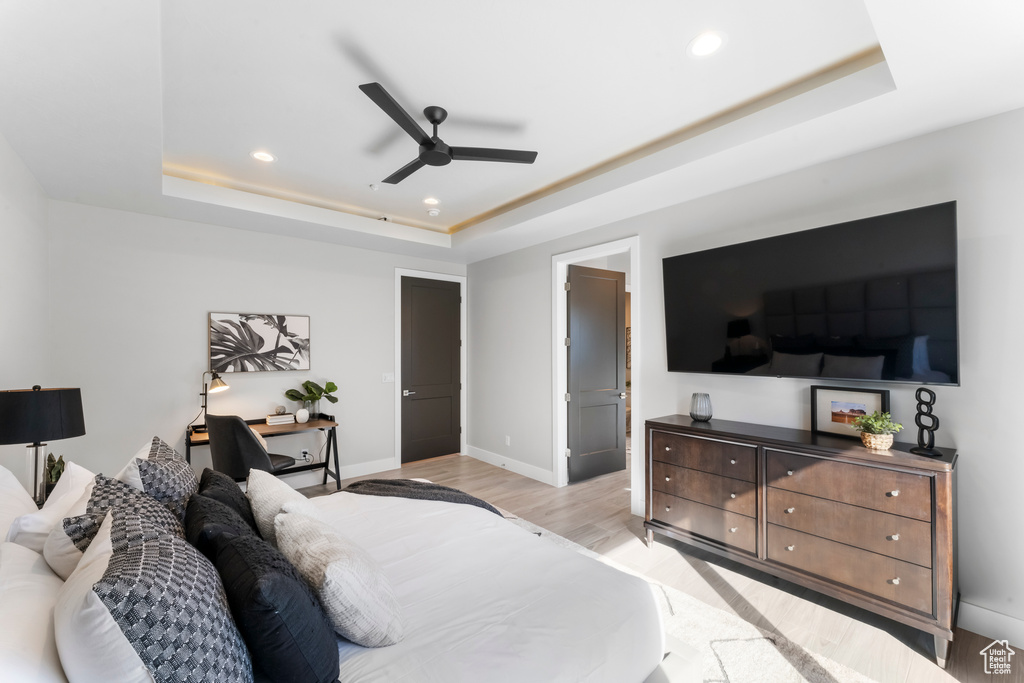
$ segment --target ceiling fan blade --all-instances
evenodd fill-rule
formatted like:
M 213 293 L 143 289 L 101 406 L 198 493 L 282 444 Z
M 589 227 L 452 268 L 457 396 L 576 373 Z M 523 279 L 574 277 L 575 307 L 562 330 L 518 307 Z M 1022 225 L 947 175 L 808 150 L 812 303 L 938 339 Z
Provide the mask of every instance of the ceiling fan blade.
M 374 82 L 358 86 L 363 92 L 413 138 L 420 145 L 429 144 L 431 139 L 422 128 L 379 83 Z
M 396 184 L 403 180 L 410 175 L 427 164 L 418 158 L 417 158 L 383 180 L 382 182 L 390 184 Z
M 538 153 L 534 151 L 511 150 L 501 149 L 470 147 L 451 147 L 451 156 L 453 160 L 488 161 L 533 164 Z

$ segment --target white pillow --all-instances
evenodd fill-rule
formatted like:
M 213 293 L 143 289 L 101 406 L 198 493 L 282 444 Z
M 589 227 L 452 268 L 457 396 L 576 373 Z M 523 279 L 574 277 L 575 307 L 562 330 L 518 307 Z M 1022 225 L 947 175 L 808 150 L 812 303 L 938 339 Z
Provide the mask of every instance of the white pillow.
M 72 683 L 151 683 L 155 680 L 186 680 L 200 682 L 253 682 L 247 650 L 230 615 L 222 585 L 214 567 L 193 546 L 173 535 L 138 534 L 139 518 L 130 511 L 116 508 L 107 515 L 74 573 L 59 592 L 54 610 L 54 623 L 58 652 Z
M 264 449 L 264 450 L 268 450 L 266 442 L 264 438 L 260 433 L 256 431 L 254 427 L 250 427 L 252 432 L 258 441 Z
M 1 543 L 0 548 L 0 624 L 5 625 L 0 630 L 0 679 L 7 681 L 31 681 L 39 683 L 67 683 L 56 648 L 53 623 L 53 607 L 63 583 L 49 568 L 39 553 L 14 543 Z
M 274 519 L 281 511 L 285 504 L 291 501 L 302 503 L 307 501 L 306 497 L 275 476 L 262 470 L 251 469 L 247 479 L 246 495 L 249 500 L 258 529 L 262 538 L 272 545 L 276 545 Z
M 820 373 L 823 353 L 797 354 L 782 353 L 777 351 L 773 353 L 769 371 L 770 375 L 805 377 L 818 377 Z
M 402 612 L 389 580 L 369 553 L 354 542 L 338 534 L 327 523 L 295 511 L 290 503 L 285 506 L 286 511 L 275 518 L 276 535 L 279 549 L 317 594 L 337 633 L 354 643 L 366 647 L 385 647 L 401 641 L 404 636 Z
M 42 508 L 34 512 L 22 515 L 13 521 L 6 537 L 7 541 L 14 542 L 41 553 L 50 532 L 65 517 L 67 512 L 81 496 L 94 477 L 93 473 L 69 461 L 62 475 Z
M 22 515 L 35 513 L 38 509 L 32 497 L 25 489 L 20 482 L 9 470 L 0 465 L 0 539 L 5 538 L 14 519 Z

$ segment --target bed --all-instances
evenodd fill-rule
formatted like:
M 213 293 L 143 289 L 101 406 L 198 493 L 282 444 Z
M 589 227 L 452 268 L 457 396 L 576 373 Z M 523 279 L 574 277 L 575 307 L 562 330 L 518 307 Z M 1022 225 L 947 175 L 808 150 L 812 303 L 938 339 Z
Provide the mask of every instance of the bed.
M 338 679 L 343 682 L 431 683 L 469 681 L 621 683 L 666 680 L 660 666 L 666 648 L 656 598 L 649 583 L 532 534 L 499 515 L 471 505 L 340 492 L 306 502 L 306 510 L 366 550 L 392 585 L 404 619 L 405 638 L 387 647 L 362 647 L 332 635 L 330 645 L 338 649 Z M 116 629 L 69 627 L 61 623 L 70 609 L 63 601 L 67 590 L 86 571 L 87 591 L 106 566 L 96 569 L 97 557 L 111 550 L 111 510 L 65 584 L 49 567 L 43 553 L 8 541 L 0 546 L 0 617 L 6 625 L 16 619 L 26 623 L 20 630 L 6 629 L 0 640 L 0 671 L 18 671 L 18 681 L 89 681 L 102 669 L 105 680 L 178 680 L 174 676 L 162 678 L 136 663 L 120 677 L 113 662 L 136 656 L 129 645 L 126 653 L 112 651 L 129 643 Z M 107 648 L 88 639 L 71 647 L 66 640 L 94 637 L 92 630 L 120 640 Z M 207 591 L 182 596 L 189 604 L 215 602 Z M 4 524 L 18 527 L 17 511 L 0 511 Z M 172 550 L 193 547 L 174 536 Z M 24 615 L 26 603 L 37 606 L 33 614 Z M 227 680 L 209 675 L 204 680 Z

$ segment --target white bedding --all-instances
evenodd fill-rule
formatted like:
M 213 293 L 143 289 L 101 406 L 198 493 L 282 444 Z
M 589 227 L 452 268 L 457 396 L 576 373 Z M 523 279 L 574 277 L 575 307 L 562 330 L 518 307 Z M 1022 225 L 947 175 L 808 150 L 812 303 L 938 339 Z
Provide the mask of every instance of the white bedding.
M 419 683 L 498 682 L 533 683 L 576 682 L 641 683 L 658 665 L 664 652 L 662 627 L 652 589 L 649 583 L 540 538 L 490 512 L 473 506 L 343 493 L 313 499 L 322 519 L 369 551 L 392 582 L 404 612 L 406 638 L 394 646 L 370 649 L 340 641 L 340 680 L 364 683 Z

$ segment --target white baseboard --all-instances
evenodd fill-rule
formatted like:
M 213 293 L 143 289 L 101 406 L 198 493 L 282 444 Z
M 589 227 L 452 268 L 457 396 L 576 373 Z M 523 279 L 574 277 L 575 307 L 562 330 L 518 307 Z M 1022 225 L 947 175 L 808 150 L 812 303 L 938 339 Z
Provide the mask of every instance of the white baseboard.
M 1024 649 L 1024 620 L 996 612 L 961 600 L 957 622 L 957 626 L 994 640 L 1008 640 L 1011 645 Z
M 340 475 L 343 481 L 352 478 L 394 469 L 394 462 L 393 458 L 389 458 L 349 465 L 342 465 Z M 282 480 L 286 482 L 293 488 L 297 489 L 321 484 L 323 480 L 323 470 L 314 470 L 279 476 Z M 328 476 L 328 484 L 334 483 L 333 477 Z
M 496 454 L 474 446 L 467 446 L 467 455 L 487 463 L 504 468 L 521 475 L 554 486 L 555 477 L 552 471 L 528 464 Z
M 396 469 L 395 459 L 393 457 L 349 465 L 340 465 L 342 480 Z

